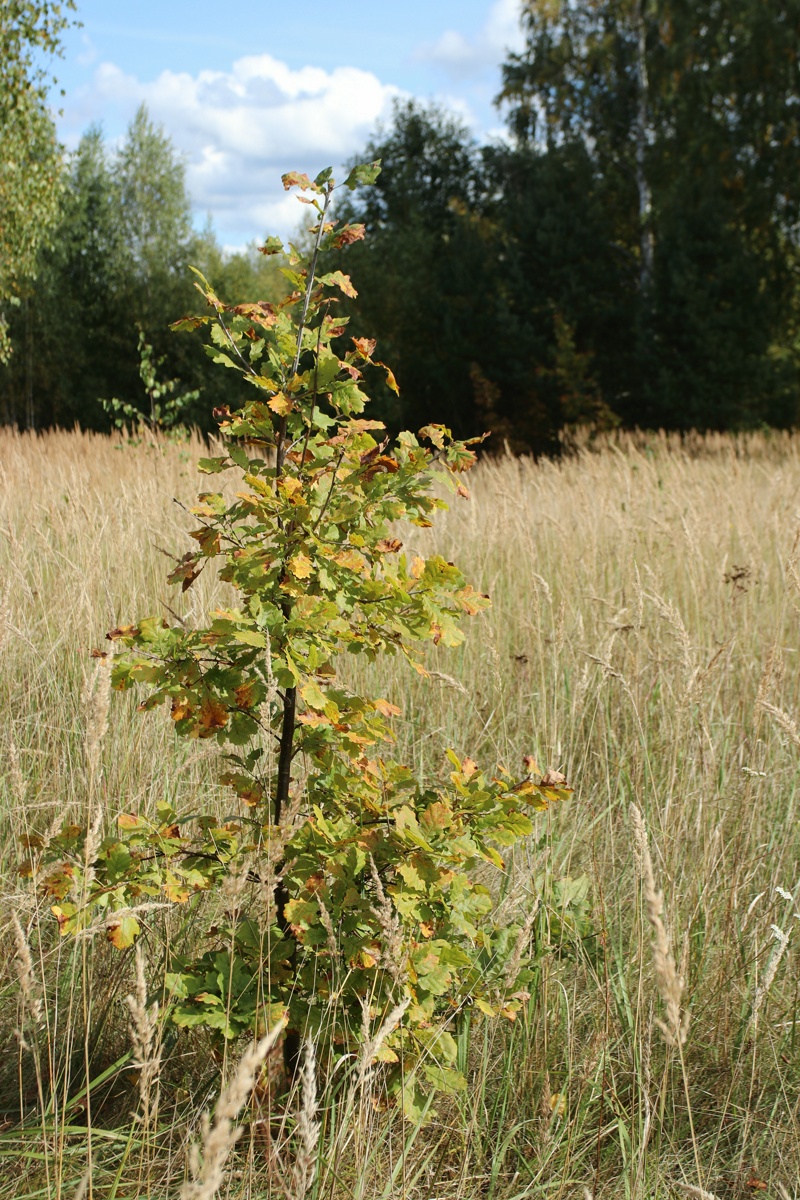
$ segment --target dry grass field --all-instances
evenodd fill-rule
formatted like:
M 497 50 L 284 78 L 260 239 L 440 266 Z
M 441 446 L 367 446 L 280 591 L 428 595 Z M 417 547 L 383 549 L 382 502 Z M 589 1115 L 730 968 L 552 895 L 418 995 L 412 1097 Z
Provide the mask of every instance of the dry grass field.
M 474 1014 L 463 1050 L 470 1086 L 419 1129 L 376 1103 L 307 1104 L 294 1132 L 314 1157 L 305 1176 L 246 1110 L 243 1135 L 224 1167 L 222 1196 L 450 1200 L 740 1198 L 800 1197 L 800 439 L 788 435 L 678 439 L 623 435 L 579 449 L 561 463 L 498 459 L 475 469 L 470 502 L 457 502 L 434 529 L 412 537 L 452 558 L 493 601 L 492 611 L 469 624 L 464 648 L 436 655 L 427 682 L 393 661 L 380 667 L 382 693 L 403 706 L 399 753 L 422 773 L 438 773 L 446 747 L 515 771 L 524 753 L 567 773 L 574 799 L 542 818 L 541 836 L 516 857 L 498 901 L 500 913 L 532 908 L 540 895 L 550 944 L 537 959 L 537 985 L 515 1023 Z M 179 503 L 194 498 L 197 445 L 119 447 L 114 439 L 71 433 L 34 436 L 0 433 L 0 1198 L 178 1198 L 187 1175 L 187 1154 L 233 1065 L 213 1060 L 203 1034 L 148 1022 L 166 954 L 191 922 L 157 910 L 146 916 L 139 999 L 134 955 L 113 950 L 101 936 L 59 940 L 49 904 L 19 871 L 28 837 L 142 808 L 168 797 L 182 813 L 227 802 L 215 782 L 215 748 L 176 740 L 167 718 L 138 716 L 132 698 L 110 697 L 90 653 L 111 626 L 177 603 L 165 584 L 165 550 L 183 553 L 187 519 Z M 215 584 L 204 576 L 180 613 L 213 605 Z M 142 1120 L 142 1091 L 159 1083 L 159 1108 Z M 138 1017 L 138 1045 L 131 1043 L 129 994 Z

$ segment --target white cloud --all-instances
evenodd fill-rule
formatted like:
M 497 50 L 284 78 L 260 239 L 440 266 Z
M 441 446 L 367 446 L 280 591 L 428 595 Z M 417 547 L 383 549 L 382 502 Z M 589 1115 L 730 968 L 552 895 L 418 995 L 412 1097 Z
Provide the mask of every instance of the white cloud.
M 338 165 L 361 150 L 379 119 L 387 117 L 393 99 L 400 90 L 382 83 L 372 72 L 345 66 L 329 72 L 312 66 L 294 70 L 268 54 L 240 58 L 228 71 L 202 70 L 196 75 L 166 71 L 147 83 L 107 62 L 97 68 L 90 88 L 84 90 L 65 114 L 67 125 L 83 127 L 87 112 L 117 114 L 129 120 L 139 103 L 145 102 L 152 118 L 162 124 L 187 163 L 187 182 L 194 206 L 200 214 L 210 212 L 227 241 L 235 241 L 269 232 L 286 233 L 296 228 L 301 214 L 297 202 L 282 191 L 279 174 L 291 169 L 313 173 L 330 164 Z
M 489 68 L 496 68 L 509 50 L 519 51 L 524 43 L 520 22 L 520 0 L 494 0 L 484 25 L 478 36 L 470 40 L 457 30 L 446 30 L 435 43 L 424 43 L 417 52 L 419 58 L 437 65 L 454 78 L 462 80 L 481 75 Z
M 82 33 L 81 40 L 82 50 L 77 54 L 76 61 L 82 67 L 90 66 L 96 61 L 98 56 L 96 47 L 90 37 L 86 33 Z

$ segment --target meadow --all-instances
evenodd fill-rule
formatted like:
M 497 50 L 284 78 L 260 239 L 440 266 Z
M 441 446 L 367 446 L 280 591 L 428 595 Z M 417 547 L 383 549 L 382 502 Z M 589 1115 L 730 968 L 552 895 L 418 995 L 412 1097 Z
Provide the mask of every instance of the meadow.
M 524 754 L 567 775 L 575 795 L 541 819 L 539 834 L 515 854 L 497 901 L 498 915 L 531 912 L 537 977 L 515 1021 L 473 1013 L 459 1043 L 469 1088 L 442 1100 L 419 1128 L 373 1096 L 312 1102 L 300 1087 L 277 1131 L 250 1105 L 239 1142 L 225 1164 L 221 1196 L 416 1200 L 573 1200 L 800 1196 L 800 928 L 800 674 L 800 437 L 786 434 L 690 437 L 622 434 L 577 442 L 560 462 L 488 457 L 472 473 L 470 501 L 457 500 L 431 531 L 414 530 L 408 547 L 441 552 L 492 598 L 492 608 L 469 623 L 463 648 L 435 653 L 427 680 L 392 659 L 374 668 L 382 693 L 400 706 L 398 754 L 422 774 L 437 775 L 449 746 L 493 770 L 517 770 Z M 166 585 L 167 552 L 183 554 L 200 443 L 120 445 L 120 438 L 64 432 L 36 436 L 3 429 L 0 446 L 0 1198 L 177 1198 L 186 1178 L 188 1152 L 244 1046 L 217 1060 L 201 1031 L 175 1031 L 156 1020 L 152 1004 L 169 947 L 192 934 L 191 919 L 156 910 L 146 916 L 143 955 L 113 949 L 102 935 L 60 940 L 46 899 L 20 871 L 32 837 L 51 838 L 64 821 L 112 828 L 118 812 L 149 811 L 166 797 L 180 813 L 231 802 L 216 782 L 217 749 L 207 743 L 177 742 L 168 719 L 141 718 L 132 697 L 112 695 L 92 650 L 119 623 L 175 605 L 188 621 L 214 606 L 221 585 L 204 575 L 182 603 Z M 150 1087 L 151 1113 L 142 1119 L 143 1088 Z

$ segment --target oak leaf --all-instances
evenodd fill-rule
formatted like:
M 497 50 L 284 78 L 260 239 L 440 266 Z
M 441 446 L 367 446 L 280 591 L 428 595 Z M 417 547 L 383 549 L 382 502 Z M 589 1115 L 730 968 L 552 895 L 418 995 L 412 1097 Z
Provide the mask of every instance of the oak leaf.
M 352 340 L 356 348 L 361 355 L 366 358 L 370 358 L 376 348 L 377 344 L 377 340 L 364 337 L 354 337 Z
M 184 720 L 191 716 L 192 711 L 192 706 L 188 699 L 183 698 L 181 699 L 176 698 L 172 700 L 171 711 L 171 716 L 174 721 L 179 721 Z
M 337 249 L 354 243 L 365 238 L 365 226 L 362 224 L 352 224 L 344 227 L 334 238 L 333 245 Z
M 305 579 L 310 577 L 313 572 L 313 564 L 310 558 L 301 551 L 298 551 L 289 561 L 289 568 L 292 574 L 298 579 Z
M 293 402 L 282 393 L 277 393 L 267 402 L 269 409 L 281 416 L 285 416 L 293 410 Z
M 375 365 L 380 366 L 384 369 L 386 376 L 386 381 L 387 385 L 395 394 L 400 395 L 400 389 L 393 372 L 387 365 L 381 362 L 376 362 Z
M 212 696 L 206 695 L 202 702 L 199 714 L 199 722 L 200 736 L 210 736 L 214 731 L 225 727 L 228 719 L 228 711 L 221 701 Z
M 125 949 L 132 946 L 140 930 L 139 924 L 133 916 L 125 916 L 117 921 L 110 921 L 106 928 L 106 939 L 118 949 Z
M 313 184 L 306 173 L 301 173 L 293 171 L 283 174 L 281 178 L 284 188 L 287 191 L 296 186 L 304 190 L 312 189 L 316 191 L 320 189 L 314 184 Z

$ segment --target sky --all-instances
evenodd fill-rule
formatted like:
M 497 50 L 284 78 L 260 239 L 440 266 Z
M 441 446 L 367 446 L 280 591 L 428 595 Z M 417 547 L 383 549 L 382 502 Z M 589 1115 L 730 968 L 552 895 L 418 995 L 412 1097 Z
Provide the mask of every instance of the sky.
M 82 27 L 66 34 L 64 58 L 53 65 L 64 97 L 54 96 L 63 113 L 57 120 L 62 141 L 72 150 L 90 124 L 100 122 L 111 145 L 120 139 L 141 101 L 147 104 L 151 117 L 161 124 L 184 159 L 197 227 L 210 215 L 221 244 L 232 249 L 269 233 L 287 234 L 297 227 L 300 215 L 296 200 L 282 192 L 280 174 L 290 169 L 313 173 L 330 164 L 337 166 L 360 152 L 380 121 L 389 119 L 394 98 L 436 99 L 458 114 L 481 140 L 501 135 L 503 119 L 492 103 L 500 85 L 500 67 L 509 49 L 520 49 L 519 0 L 343 0 L 314 6 L 285 0 L 252 0 L 247 4 L 199 0 L 77 0 Z

